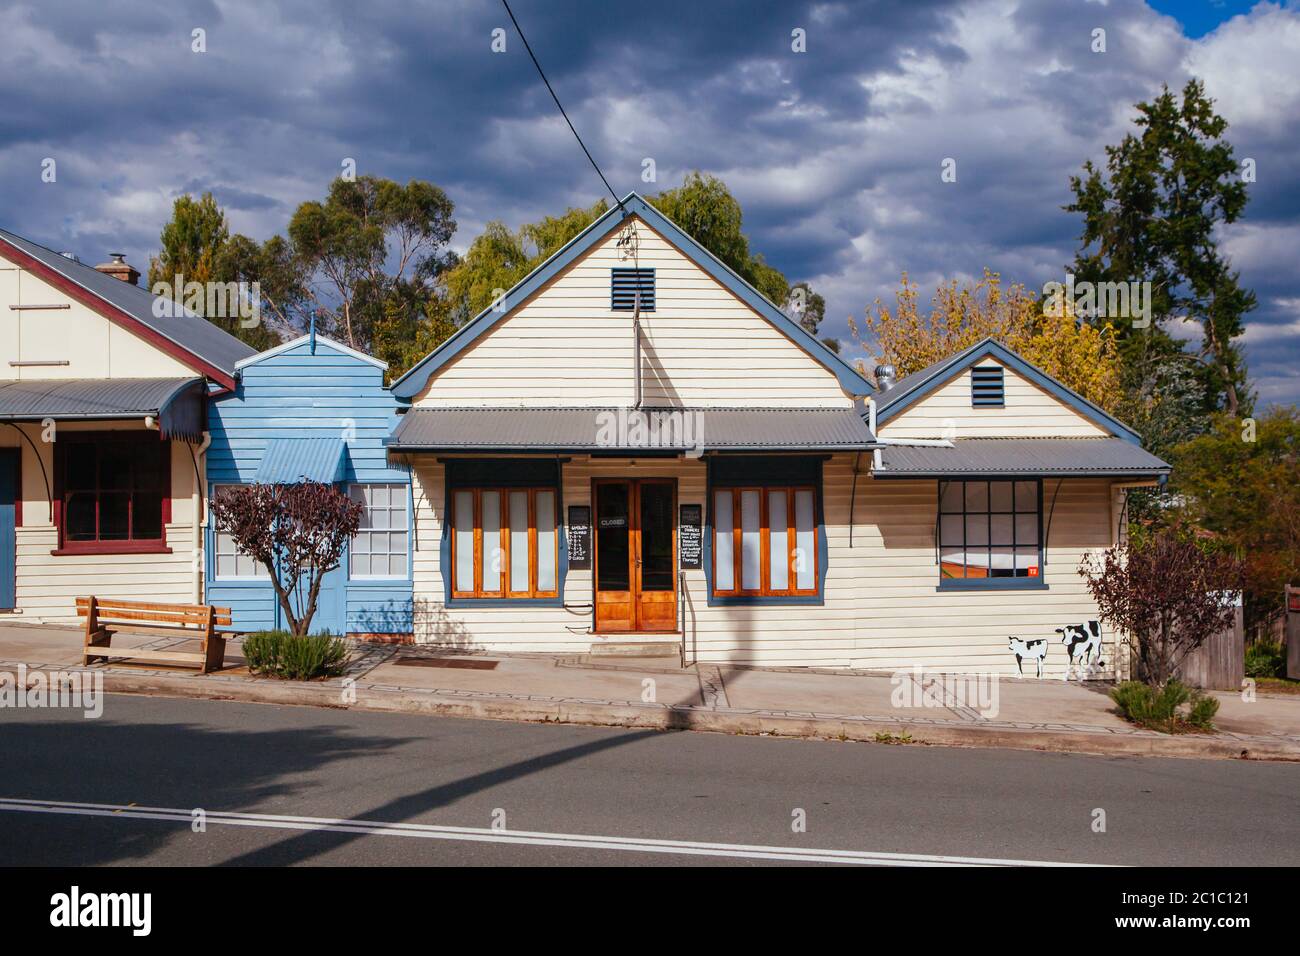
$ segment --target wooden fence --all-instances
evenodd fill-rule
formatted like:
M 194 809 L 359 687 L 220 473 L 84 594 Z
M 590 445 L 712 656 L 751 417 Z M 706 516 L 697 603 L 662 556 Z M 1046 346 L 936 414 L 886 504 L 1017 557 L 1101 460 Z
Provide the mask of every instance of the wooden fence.
M 1286 624 L 1285 636 L 1287 655 L 1287 677 L 1294 679 L 1300 679 L 1300 589 L 1286 586 L 1286 607 L 1284 613 Z
M 1215 635 L 1186 656 L 1179 668 L 1181 679 L 1189 685 L 1206 689 L 1221 690 L 1240 690 L 1244 676 L 1244 631 L 1243 608 L 1236 607 L 1234 626 Z

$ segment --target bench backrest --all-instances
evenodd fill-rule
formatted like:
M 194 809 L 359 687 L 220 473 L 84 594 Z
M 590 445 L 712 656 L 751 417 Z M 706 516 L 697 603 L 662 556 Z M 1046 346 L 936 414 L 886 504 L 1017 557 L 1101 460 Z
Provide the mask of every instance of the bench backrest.
M 231 608 L 199 605 L 144 602 L 94 597 L 77 597 L 76 602 L 78 617 L 87 617 L 93 599 L 97 621 L 109 621 L 151 623 L 183 627 L 207 628 L 210 620 L 213 626 L 231 626 Z

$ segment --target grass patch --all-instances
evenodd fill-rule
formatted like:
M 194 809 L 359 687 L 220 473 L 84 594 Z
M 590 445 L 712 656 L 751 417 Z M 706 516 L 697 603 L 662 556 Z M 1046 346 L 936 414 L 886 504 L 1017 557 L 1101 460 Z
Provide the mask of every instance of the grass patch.
M 1137 681 L 1125 681 L 1111 690 L 1110 695 L 1122 716 L 1133 723 L 1146 728 L 1173 734 L 1210 732 L 1214 731 L 1213 720 L 1219 708 L 1218 699 L 1172 679 L 1160 690 Z
M 901 735 L 897 735 L 887 732 L 878 732 L 874 734 L 874 742 L 882 744 L 893 745 L 900 745 L 914 742 L 909 732 L 905 732 Z
M 345 640 L 329 634 L 313 635 L 298 637 L 282 629 L 251 633 L 243 640 L 242 651 L 252 673 L 285 680 L 309 680 L 333 677 L 342 674 L 348 662 L 349 653 Z
M 1264 692 L 1278 694 L 1300 695 L 1300 681 L 1281 677 L 1276 678 L 1262 677 L 1256 679 L 1256 688 L 1258 692 Z

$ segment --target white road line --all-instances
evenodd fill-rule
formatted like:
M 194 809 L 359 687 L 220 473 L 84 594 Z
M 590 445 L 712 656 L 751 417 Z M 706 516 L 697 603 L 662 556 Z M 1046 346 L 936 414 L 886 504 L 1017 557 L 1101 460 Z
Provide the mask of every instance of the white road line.
M 1019 860 L 718 843 L 444 826 L 367 820 L 244 813 L 204 810 L 206 824 L 262 828 L 493 843 L 799 862 L 905 866 L 1087 866 L 1082 864 Z M 162 821 L 191 826 L 194 809 L 10 798 L 0 798 L 0 811 Z

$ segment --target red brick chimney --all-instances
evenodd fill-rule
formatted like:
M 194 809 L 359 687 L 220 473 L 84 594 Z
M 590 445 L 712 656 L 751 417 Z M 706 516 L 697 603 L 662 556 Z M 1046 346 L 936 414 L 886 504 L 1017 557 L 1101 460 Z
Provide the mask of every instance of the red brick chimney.
M 125 253 L 110 253 L 110 262 L 100 264 L 95 266 L 96 270 L 133 285 L 137 285 L 141 273 L 125 261 Z

